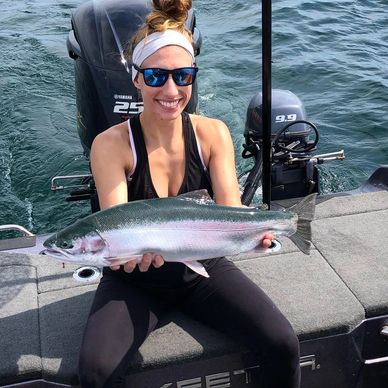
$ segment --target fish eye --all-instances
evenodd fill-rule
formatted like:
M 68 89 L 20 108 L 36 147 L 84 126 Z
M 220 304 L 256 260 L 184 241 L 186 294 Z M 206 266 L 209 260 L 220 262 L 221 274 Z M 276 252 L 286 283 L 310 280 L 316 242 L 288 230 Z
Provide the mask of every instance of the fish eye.
M 72 244 L 65 241 L 61 244 L 61 248 L 68 249 L 74 248 L 73 247 L 73 245 Z

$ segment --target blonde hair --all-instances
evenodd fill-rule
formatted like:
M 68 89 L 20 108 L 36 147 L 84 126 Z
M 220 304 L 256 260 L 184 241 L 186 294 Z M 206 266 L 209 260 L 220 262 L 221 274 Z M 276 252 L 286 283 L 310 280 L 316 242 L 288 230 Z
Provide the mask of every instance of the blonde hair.
M 132 39 L 130 45 L 126 51 L 126 55 L 131 58 L 134 49 L 138 43 L 149 35 L 155 32 L 162 32 L 168 29 L 171 29 L 179 32 L 186 37 L 191 44 L 193 44 L 192 33 L 186 28 L 185 23 L 188 17 L 189 10 L 192 8 L 192 0 L 152 0 L 154 9 L 146 18 L 144 23 L 136 33 Z

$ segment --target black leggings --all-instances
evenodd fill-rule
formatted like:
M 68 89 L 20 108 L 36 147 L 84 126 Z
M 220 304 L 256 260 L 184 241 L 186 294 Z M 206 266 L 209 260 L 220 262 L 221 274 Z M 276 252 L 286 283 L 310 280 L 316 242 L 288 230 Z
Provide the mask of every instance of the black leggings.
M 80 383 L 83 388 L 96 387 L 121 387 L 130 360 L 167 311 L 171 311 L 171 306 L 184 312 L 196 320 L 225 333 L 245 345 L 257 355 L 257 361 L 261 368 L 261 380 L 260 388 L 298 388 L 300 381 L 299 354 L 299 342 L 289 322 L 264 292 L 247 277 L 231 262 L 226 259 L 221 259 L 209 269 L 210 279 L 204 278 L 180 290 L 144 289 L 134 286 L 116 274 L 107 272 L 102 278 L 97 290 L 85 331 L 80 354 L 79 373 Z

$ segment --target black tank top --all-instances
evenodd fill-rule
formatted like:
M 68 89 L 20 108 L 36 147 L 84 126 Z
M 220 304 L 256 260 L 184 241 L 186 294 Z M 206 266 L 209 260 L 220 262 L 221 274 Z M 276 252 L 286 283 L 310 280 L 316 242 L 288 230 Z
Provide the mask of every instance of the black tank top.
M 206 189 L 210 196 L 214 196 L 208 171 L 204 167 L 199 152 L 195 133 L 189 115 L 185 111 L 182 114 L 183 133 L 185 148 L 185 172 L 182 184 L 179 190 L 178 195 L 192 191 L 202 189 Z M 130 124 L 137 156 L 137 163 L 128 186 L 128 200 L 131 201 L 145 199 L 158 198 L 158 195 L 153 185 L 150 170 L 147 151 L 139 116 L 139 115 L 130 118 Z M 132 273 L 127 273 L 120 269 L 117 273 L 140 286 L 149 287 L 179 287 L 192 281 L 198 279 L 199 275 L 194 272 L 185 265 L 180 263 L 165 262 L 163 266 L 159 268 L 155 268 L 151 265 L 148 271 L 144 272 L 140 272 L 137 266 Z M 213 259 L 200 261 L 207 268 L 218 260 Z
M 188 113 L 182 112 L 182 124 L 185 147 L 185 172 L 182 184 L 177 195 L 200 189 L 207 189 L 211 197 L 213 194 L 210 177 L 207 170 L 205 170 L 200 157 L 194 130 Z M 140 122 L 140 116 L 136 115 L 129 120 L 137 155 L 137 162 L 135 170 L 132 175 L 132 178 L 128 185 L 128 201 L 143 199 L 159 198 L 153 185 L 151 177 L 147 151 Z

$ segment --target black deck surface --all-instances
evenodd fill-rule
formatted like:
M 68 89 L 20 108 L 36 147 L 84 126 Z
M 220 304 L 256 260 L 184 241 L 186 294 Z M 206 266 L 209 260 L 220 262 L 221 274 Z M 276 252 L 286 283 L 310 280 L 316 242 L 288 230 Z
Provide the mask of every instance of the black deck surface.
M 383 191 L 375 193 L 336 197 L 326 200 L 317 206 L 316 219 L 313 223 L 313 248 L 310 256 L 304 255 L 287 239 L 282 240 L 283 248 L 280 254 L 262 255 L 256 258 L 241 256 L 233 259 L 277 304 L 291 322 L 301 341 L 318 338 L 334 334 L 348 333 L 361 323 L 364 318 L 388 314 L 388 202 L 388 192 Z M 97 283 L 83 284 L 75 281 L 71 276 L 75 266 L 66 265 L 65 269 L 53 259 L 34 255 L 0 253 L 0 385 L 36 377 L 69 384 L 77 384 L 77 359 L 82 333 Z M 129 369 L 135 370 L 231 353 L 242 348 L 231 340 L 179 314 L 174 314 L 146 340 Z

